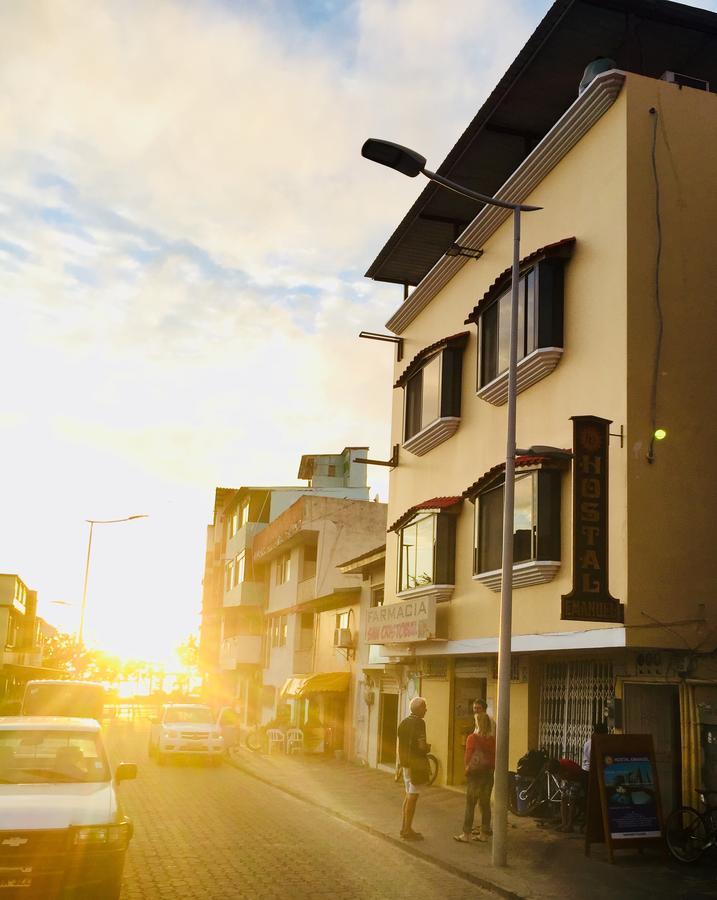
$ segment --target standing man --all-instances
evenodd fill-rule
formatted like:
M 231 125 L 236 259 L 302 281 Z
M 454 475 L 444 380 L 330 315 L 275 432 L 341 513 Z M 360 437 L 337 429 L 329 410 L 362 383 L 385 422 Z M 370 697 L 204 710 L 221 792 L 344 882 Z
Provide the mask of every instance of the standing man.
M 405 787 L 405 795 L 402 808 L 402 823 L 400 835 L 403 840 L 422 840 L 423 836 L 411 828 L 419 796 L 418 783 L 424 783 L 418 773 L 418 768 L 426 768 L 425 760 L 431 746 L 426 743 L 426 728 L 424 719 L 427 708 L 426 701 L 421 697 L 414 697 L 410 704 L 410 715 L 402 720 L 398 728 L 398 751 Z

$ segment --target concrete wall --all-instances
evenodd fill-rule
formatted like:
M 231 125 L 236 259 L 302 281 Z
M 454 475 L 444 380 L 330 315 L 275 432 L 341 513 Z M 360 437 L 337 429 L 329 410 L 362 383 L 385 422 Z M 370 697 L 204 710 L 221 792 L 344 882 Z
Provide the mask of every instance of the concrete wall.
M 714 588 L 714 526 L 717 486 L 710 457 L 717 438 L 717 396 L 714 367 L 717 326 L 717 254 L 714 247 L 717 234 L 717 168 L 713 159 L 717 140 L 717 95 L 630 75 L 627 87 L 628 173 L 628 398 L 627 449 L 629 514 L 626 545 L 630 557 L 628 622 L 632 645 L 694 647 L 708 639 L 707 650 L 714 646 L 713 628 L 717 627 L 717 601 Z M 651 394 L 658 325 L 655 297 L 657 230 L 652 154 L 655 123 L 662 237 L 660 290 L 664 329 L 657 387 L 657 424 L 667 430 L 667 439 L 656 444 L 653 464 L 645 460 L 652 431 Z M 694 620 L 674 633 L 650 620 L 647 615 L 663 623 Z
M 615 103 L 524 202 L 544 207 L 542 211 L 523 215 L 522 257 L 548 244 L 573 236 L 577 239 L 574 255 L 565 265 L 564 318 L 564 356 L 553 373 L 517 396 L 517 445 L 542 444 L 569 448 L 572 444 L 571 416 L 590 414 L 614 420 L 614 431 L 626 422 L 626 94 L 624 90 Z M 485 244 L 483 257 L 466 265 L 404 331 L 404 359 L 394 367 L 396 378 L 420 349 L 448 335 L 467 330 L 471 334 L 463 356 L 462 419 L 456 435 L 420 458 L 401 449 L 399 466 L 390 473 L 389 523 L 415 504 L 435 496 L 457 495 L 505 457 L 506 406 L 494 406 L 476 397 L 477 329 L 463 321 L 497 276 L 511 263 L 513 226 L 509 219 Z M 457 522 L 455 590 L 446 623 L 449 639 L 497 635 L 500 596 L 472 580 L 473 505 L 465 501 Z M 571 481 L 568 473 L 562 478 L 562 566 L 553 582 L 514 591 L 514 634 L 574 630 L 577 624 L 560 621 L 560 596 L 571 589 Z M 625 491 L 627 455 L 614 441 L 610 446 L 611 492 L 610 497 L 611 591 L 623 599 L 627 591 Z M 395 598 L 397 574 L 397 537 L 389 534 L 386 571 L 387 601 Z M 391 443 L 401 442 L 403 390 L 394 389 Z

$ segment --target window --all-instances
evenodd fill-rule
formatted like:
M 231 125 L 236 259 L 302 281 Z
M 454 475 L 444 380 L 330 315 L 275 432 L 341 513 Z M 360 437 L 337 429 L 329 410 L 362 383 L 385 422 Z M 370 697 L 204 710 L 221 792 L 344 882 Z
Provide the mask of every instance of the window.
M 276 648 L 285 646 L 287 642 L 288 628 L 288 615 L 282 615 L 280 616 L 274 616 L 271 620 L 271 644 L 272 648 Z
M 244 581 L 245 577 L 245 552 L 243 551 L 235 557 L 234 576 L 234 583 L 235 585 Z
M 344 611 L 346 612 L 339 613 L 335 615 L 335 629 L 349 629 L 349 617 L 350 615 L 348 611 Z
M 469 334 L 465 332 L 442 340 L 419 352 L 405 370 L 394 386 L 404 388 L 404 410 L 403 439 L 404 447 L 415 455 L 422 455 L 454 433 L 460 421 L 462 354 Z
M 441 412 L 440 403 L 441 371 L 441 358 L 439 354 L 425 364 L 420 370 L 407 381 L 405 389 L 405 418 L 404 439 L 408 440 L 424 428 L 439 418 Z
M 481 318 L 480 387 L 485 385 L 507 370 L 509 361 L 510 320 L 511 310 L 511 290 L 509 289 L 486 309 Z M 538 341 L 536 311 L 536 269 L 532 269 L 521 277 L 519 287 L 518 339 L 517 348 L 517 359 L 520 360 L 536 349 Z M 562 345 L 562 334 L 559 341 Z
M 234 574 L 235 562 L 233 558 L 227 561 L 225 568 L 225 591 L 230 591 L 235 583 L 234 578 Z
M 276 584 L 278 585 L 283 584 L 289 581 L 291 576 L 291 556 L 290 552 L 286 552 L 279 557 L 276 562 Z
M 560 561 L 560 498 L 561 472 L 547 469 L 516 473 L 513 539 L 514 566 L 526 574 L 525 584 L 551 580 Z M 474 500 L 475 506 L 474 575 L 479 576 L 485 573 L 495 574 L 501 569 L 504 492 L 504 480 L 479 492 Z M 514 586 L 521 586 L 521 578 L 516 576 L 514 570 Z M 489 586 L 495 589 L 494 578 L 488 578 Z M 541 567 L 540 562 L 551 565 Z M 500 585 L 498 574 L 498 590 Z
M 447 513 L 423 512 L 415 516 L 399 530 L 399 593 L 433 585 L 454 585 L 455 533 L 455 516 Z
M 248 497 L 243 503 L 240 511 L 238 528 L 243 527 L 249 521 L 249 517 L 250 501 Z
M 373 608 L 383 606 L 384 602 L 384 588 L 383 586 L 374 588 L 371 591 L 370 605 L 372 609 Z
M 517 390 L 521 391 L 547 375 L 556 367 L 563 353 L 563 268 L 574 247 L 575 239 L 570 238 L 540 249 L 522 261 L 522 271 L 519 284 L 517 336 Z M 509 360 L 512 270 L 507 269 L 494 283 L 465 321 L 479 324 L 478 396 L 498 406 L 507 401 L 507 372 Z

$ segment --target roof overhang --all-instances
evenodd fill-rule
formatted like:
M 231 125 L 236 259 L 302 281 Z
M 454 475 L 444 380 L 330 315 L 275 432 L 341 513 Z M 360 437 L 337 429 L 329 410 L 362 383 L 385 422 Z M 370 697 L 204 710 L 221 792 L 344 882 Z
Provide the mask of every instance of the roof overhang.
M 717 14 L 664 0 L 556 0 L 439 168 L 437 173 L 492 197 L 511 174 L 537 146 L 575 100 L 585 66 L 597 57 L 613 58 L 619 69 L 658 78 L 668 69 L 717 83 Z M 417 286 L 480 211 L 480 204 L 428 183 L 365 274 L 375 280 Z

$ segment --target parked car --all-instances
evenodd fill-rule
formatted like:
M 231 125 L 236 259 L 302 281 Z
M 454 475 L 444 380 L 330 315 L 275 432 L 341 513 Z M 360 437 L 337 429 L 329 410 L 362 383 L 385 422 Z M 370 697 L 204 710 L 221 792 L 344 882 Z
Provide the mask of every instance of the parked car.
M 106 692 L 102 684 L 86 681 L 64 680 L 31 680 L 26 684 L 21 709 L 21 715 L 41 716 L 69 716 L 83 718 L 87 717 L 102 721 Z
M 156 758 L 159 764 L 164 764 L 170 757 L 193 756 L 208 759 L 215 765 L 221 764 L 224 746 L 221 728 L 216 714 L 209 705 L 198 704 L 168 704 L 163 706 L 160 717 L 152 721 L 149 742 L 149 755 Z
M 20 896 L 45 900 L 69 896 L 82 900 L 117 900 L 120 895 L 122 874 L 126 852 L 133 833 L 132 823 L 122 812 L 117 790 L 121 781 L 136 778 L 137 768 L 134 764 L 121 763 L 112 776 L 99 724 L 95 719 L 21 716 L 0 718 L 0 896 Z

